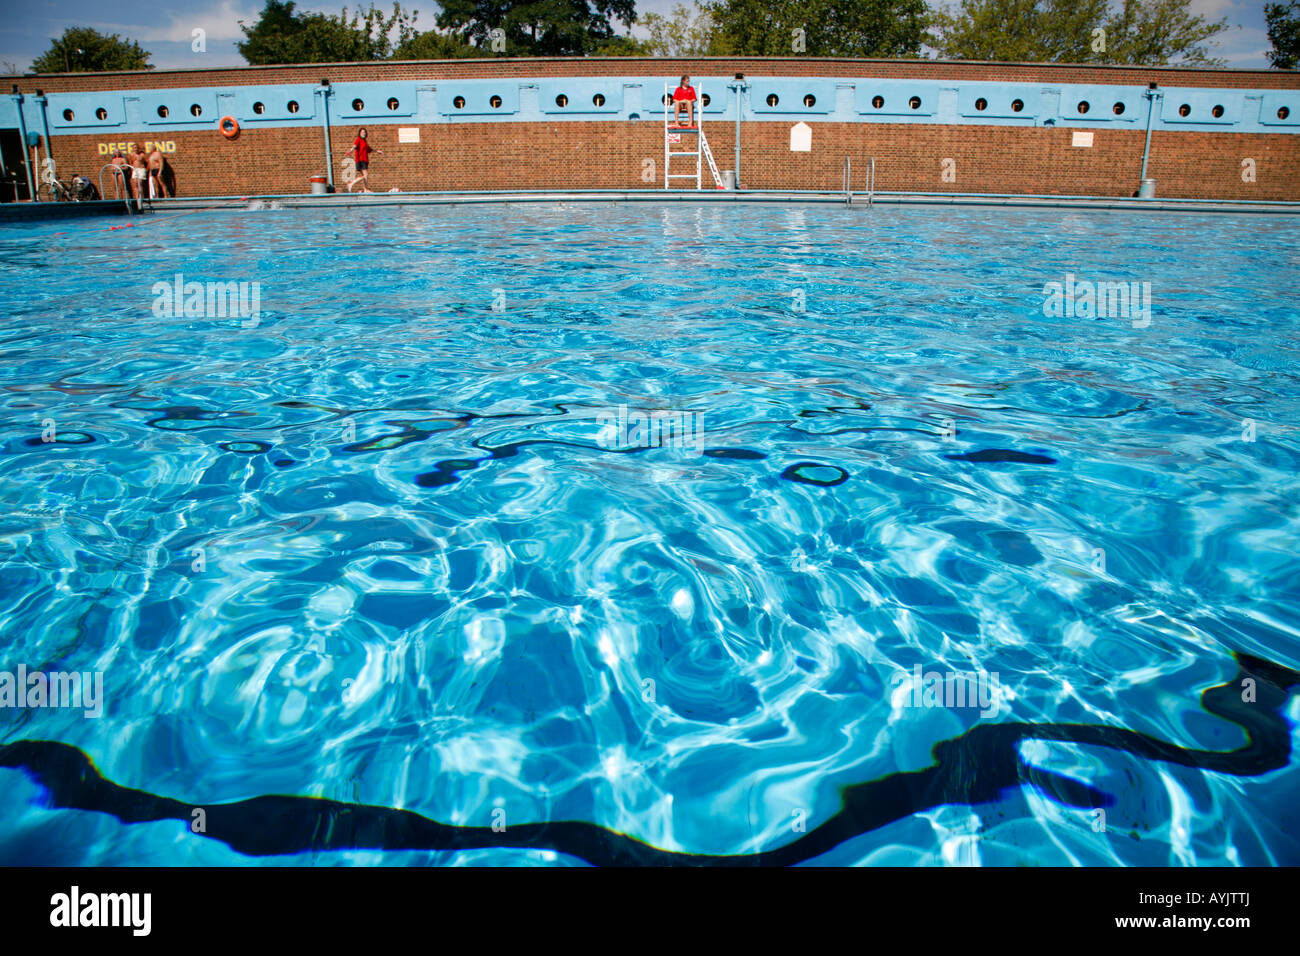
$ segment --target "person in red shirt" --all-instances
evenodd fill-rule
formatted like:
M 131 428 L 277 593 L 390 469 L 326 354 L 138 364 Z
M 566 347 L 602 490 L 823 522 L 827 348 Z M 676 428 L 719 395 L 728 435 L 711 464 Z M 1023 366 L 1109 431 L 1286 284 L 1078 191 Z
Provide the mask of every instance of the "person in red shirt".
M 346 155 L 354 158 L 357 175 L 348 185 L 348 192 L 351 193 L 358 182 L 363 185 L 363 192 L 368 193 L 372 192 L 368 187 L 368 166 L 371 153 L 382 154 L 381 150 L 371 149 L 368 142 L 368 131 L 362 127 L 358 132 L 356 139 Z
M 688 118 L 687 128 L 694 127 L 694 108 L 697 97 L 696 92 L 690 84 L 690 76 L 681 76 L 679 87 L 673 92 L 673 99 L 675 111 L 675 121 L 677 126 L 682 126 L 681 120 L 683 112 L 687 114 Z

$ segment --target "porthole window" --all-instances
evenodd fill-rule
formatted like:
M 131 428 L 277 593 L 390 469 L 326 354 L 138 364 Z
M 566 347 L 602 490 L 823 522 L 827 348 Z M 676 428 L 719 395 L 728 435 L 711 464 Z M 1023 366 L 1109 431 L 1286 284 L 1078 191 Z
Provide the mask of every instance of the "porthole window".
M 1014 99 L 1011 105 L 1012 112 L 1022 112 L 1024 108 L 1024 102 L 1020 99 Z
M 778 105 L 779 101 L 779 97 L 774 92 L 766 97 L 766 102 L 769 107 L 774 107 Z
M 816 100 L 815 96 L 811 94 L 806 94 L 803 101 L 806 108 L 811 108 L 815 106 Z
M 456 96 L 453 101 L 453 105 L 455 109 L 465 109 L 466 101 L 463 96 Z
M 73 110 L 69 109 L 65 109 L 62 114 L 65 121 L 70 122 L 74 119 L 74 114 Z
M 710 95 L 706 93 L 707 94 L 703 94 L 701 102 L 703 106 L 708 106 L 711 101 Z
M 909 100 L 909 107 L 913 110 L 918 110 L 921 106 L 921 98 L 918 96 L 912 96 Z
M 192 104 L 189 110 L 192 116 L 197 117 L 201 116 L 203 111 L 201 106 L 198 104 Z
M 1090 109 L 1090 105 L 1088 101 L 1080 101 L 1077 105 L 1077 112 L 1080 114 L 1084 114 L 1088 113 Z
M 1115 115 L 1122 115 L 1125 111 L 1125 104 L 1122 102 L 1116 102 L 1113 107 L 1113 111 Z
M 606 99 L 603 94 L 597 93 L 592 98 L 593 105 L 597 107 L 602 107 L 605 105 Z
M 106 109 L 102 107 L 96 109 L 95 114 L 96 118 L 102 121 L 106 120 L 108 117 L 108 113 Z
M 364 101 L 359 98 L 352 100 L 351 106 L 354 111 L 359 112 L 364 109 Z
M 871 103 L 872 107 L 876 109 L 882 109 L 884 105 L 884 97 L 877 95 L 872 98 Z
M 1225 111 L 1223 105 L 1215 105 L 1212 109 L 1212 116 L 1216 118 L 1221 118 L 1224 114 Z
M 555 102 L 557 106 L 562 108 L 567 107 L 568 102 L 568 98 L 565 94 L 560 94 L 555 97 Z
M 1282 106 L 1277 110 L 1276 114 L 1279 119 L 1284 119 L 1288 118 L 1290 111 L 1288 107 Z
M 396 111 L 400 105 L 399 100 L 395 97 L 390 97 L 387 102 L 387 108 L 391 111 Z
M 974 105 L 977 111 L 983 111 L 987 109 L 988 103 L 986 99 L 981 97 L 976 100 Z
M 252 107 L 253 113 L 260 115 L 264 113 L 266 108 L 264 102 L 258 101 L 253 103 Z
M 1188 104 L 1184 104 L 1179 107 L 1178 112 L 1181 117 L 1186 117 L 1190 115 L 1191 109 Z
M 299 106 L 298 101 L 292 100 L 287 103 L 287 111 L 292 114 L 296 114 L 299 110 Z
M 169 110 L 167 106 L 161 105 L 157 107 L 156 112 L 159 118 L 167 118 L 169 114 Z

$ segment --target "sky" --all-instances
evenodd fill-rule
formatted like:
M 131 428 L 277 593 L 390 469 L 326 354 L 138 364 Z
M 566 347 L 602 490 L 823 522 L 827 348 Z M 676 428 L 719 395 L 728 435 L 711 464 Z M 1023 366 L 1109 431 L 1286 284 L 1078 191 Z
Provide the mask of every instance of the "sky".
M 29 72 L 34 59 L 49 48 L 50 41 L 71 26 L 87 26 L 138 41 L 152 56 L 150 61 L 157 69 L 232 66 L 245 64 L 234 43 L 243 37 L 237 21 L 255 22 L 264 0 L 143 0 L 0 0 L 0 72 Z M 1226 18 L 1231 26 L 1215 43 L 1215 54 L 1237 69 L 1268 67 L 1266 53 L 1270 48 L 1263 14 L 1264 0 L 1191 0 L 1192 11 L 1212 19 Z M 417 26 L 429 30 L 439 9 L 436 3 L 407 0 L 402 7 L 418 12 Z M 638 13 L 667 13 L 676 0 L 637 0 Z M 335 13 L 345 4 L 299 0 L 297 9 Z M 193 30 L 206 30 L 206 51 L 192 51 Z M 391 10 L 391 0 L 375 0 L 380 9 Z

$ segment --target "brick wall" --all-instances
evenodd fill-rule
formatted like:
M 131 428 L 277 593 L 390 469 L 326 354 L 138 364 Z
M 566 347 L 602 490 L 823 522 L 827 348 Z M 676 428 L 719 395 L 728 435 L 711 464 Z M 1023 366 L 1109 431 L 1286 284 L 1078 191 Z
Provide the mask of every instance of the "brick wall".
M 788 149 L 789 122 L 742 123 L 742 186 L 761 189 L 840 189 L 844 156 L 850 156 L 859 188 L 870 156 L 876 157 L 879 190 L 1130 196 L 1138 185 L 1144 129 L 1096 129 L 1093 148 L 1072 148 L 1070 129 L 1025 126 L 813 122 L 813 152 L 793 153 Z M 1300 72 L 1125 68 L 891 60 L 566 58 L 359 64 L 24 77 L 23 90 L 67 91 L 270 83 L 393 79 L 619 75 L 714 74 L 913 77 L 931 79 L 1169 85 L 1232 88 L 1300 88 Z M 662 185 L 662 125 L 655 121 L 455 123 L 420 126 L 420 144 L 397 144 L 397 125 L 371 125 L 372 144 L 384 152 L 372 162 L 373 189 L 654 188 Z M 1161 197 L 1300 201 L 1300 135 L 1156 130 L 1153 135 L 1150 169 Z M 113 135 L 124 140 L 158 137 L 178 144 L 172 162 L 181 196 L 307 193 L 309 175 L 325 173 L 322 131 L 313 127 L 246 129 L 229 142 L 214 129 Z M 63 175 L 96 174 L 106 160 L 96 149 L 107 134 L 55 134 L 54 151 Z M 729 119 L 713 122 L 711 140 L 720 168 L 731 168 L 734 127 Z M 356 126 L 334 127 L 335 176 Z M 1242 182 L 1241 162 L 1255 160 L 1256 182 Z M 941 180 L 943 159 L 955 160 L 955 183 Z M 651 182 L 642 180 L 647 160 L 653 162 Z
M 869 158 L 876 157 L 878 190 L 1129 196 L 1138 185 L 1144 130 L 1097 130 L 1092 148 L 1073 148 L 1070 129 L 906 124 L 814 123 L 811 153 L 790 153 L 787 123 L 742 123 L 742 186 L 760 189 L 841 189 L 843 157 L 850 156 L 856 186 L 861 189 Z M 398 144 L 396 126 L 371 126 L 372 146 L 384 152 L 372 159 L 372 189 L 557 189 L 650 188 L 662 185 L 662 125 L 654 122 L 620 123 L 603 122 L 484 123 L 422 126 L 420 144 Z M 1153 134 L 1149 171 L 1163 197 L 1300 201 L 1300 138 L 1294 136 L 1158 131 Z M 244 131 L 228 142 L 215 129 L 164 134 L 178 145 L 172 162 L 180 195 L 243 195 L 308 192 L 308 176 L 324 173 L 323 137 L 320 128 L 276 128 Z M 94 175 L 105 160 L 96 152 L 103 135 L 56 136 L 55 149 L 61 171 Z M 713 123 L 711 141 L 720 169 L 733 166 L 734 124 Z M 336 174 L 351 140 L 351 126 L 336 129 L 333 141 Z M 1257 182 L 1242 182 L 1241 160 L 1255 160 Z M 956 182 L 941 181 L 941 161 L 954 159 Z M 641 180 L 646 160 L 652 160 L 653 182 Z
M 1153 80 L 1163 86 L 1271 89 L 1300 89 L 1300 73 L 1295 71 L 1125 67 L 914 60 L 787 58 L 675 58 L 591 57 L 413 61 L 83 74 L 26 75 L 17 81 L 21 91 L 29 94 L 38 88 L 51 92 L 251 85 L 271 83 L 314 83 L 327 76 L 332 82 L 509 77 L 602 76 L 726 75 L 740 72 L 750 76 L 798 76 L 902 78 L 975 81 L 1010 81 L 1144 85 Z

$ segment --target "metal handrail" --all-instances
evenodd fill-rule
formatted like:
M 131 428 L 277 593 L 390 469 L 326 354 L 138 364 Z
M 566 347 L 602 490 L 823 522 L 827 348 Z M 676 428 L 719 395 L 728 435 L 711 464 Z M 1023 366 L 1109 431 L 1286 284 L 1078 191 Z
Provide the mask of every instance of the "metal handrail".
M 126 175 L 123 171 L 125 167 L 109 163 L 101 167 L 99 174 L 99 187 L 100 195 L 106 199 L 106 193 L 103 186 L 103 172 L 107 169 L 112 169 L 118 171 L 113 178 L 115 189 L 115 199 L 122 198 L 125 202 L 128 212 L 130 212 L 131 195 L 126 183 Z M 119 175 L 121 180 L 119 185 Z

